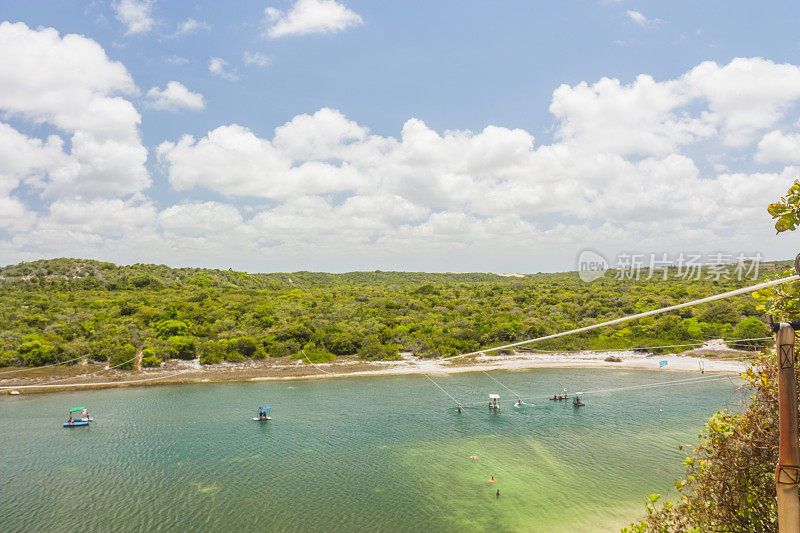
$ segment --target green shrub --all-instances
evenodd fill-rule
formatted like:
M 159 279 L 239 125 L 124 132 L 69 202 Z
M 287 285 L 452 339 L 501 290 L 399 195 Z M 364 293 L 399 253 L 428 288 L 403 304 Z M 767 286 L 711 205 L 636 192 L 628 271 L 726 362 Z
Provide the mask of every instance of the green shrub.
M 269 357 L 281 357 L 292 356 L 298 353 L 301 349 L 301 345 L 295 340 L 287 340 L 289 341 L 277 342 L 272 342 L 265 346 L 265 351 Z
M 124 370 L 129 370 L 134 368 L 135 364 L 136 349 L 132 344 L 125 344 L 116 348 L 112 356 L 108 359 L 109 366 Z
M 183 336 L 174 336 L 168 339 L 168 352 L 172 358 L 177 358 L 186 360 L 190 360 L 196 358 L 196 347 L 194 338 Z
M 188 327 L 184 322 L 177 320 L 170 319 L 166 320 L 162 320 L 155 325 L 156 334 L 161 338 L 167 338 L 175 336 L 185 336 L 188 332 Z
M 336 356 L 323 347 L 318 347 L 312 342 L 303 347 L 302 354 L 296 354 L 296 357 L 303 357 L 309 361 L 316 363 L 330 362 L 335 360 Z
M 730 336 L 732 340 L 728 343 L 730 347 L 745 350 L 759 350 L 772 344 L 772 338 L 767 338 L 770 334 L 767 327 L 762 321 L 755 317 L 749 317 L 738 323 Z M 735 339 L 763 339 L 761 340 L 737 341 Z
M 244 358 L 248 358 L 253 356 L 258 348 L 258 345 L 255 339 L 251 337 L 238 337 L 240 338 L 231 339 L 228 345 L 228 349 L 239 354 Z
M 142 358 L 142 367 L 148 368 L 153 367 L 159 367 L 161 364 L 161 360 L 154 355 L 150 355 Z

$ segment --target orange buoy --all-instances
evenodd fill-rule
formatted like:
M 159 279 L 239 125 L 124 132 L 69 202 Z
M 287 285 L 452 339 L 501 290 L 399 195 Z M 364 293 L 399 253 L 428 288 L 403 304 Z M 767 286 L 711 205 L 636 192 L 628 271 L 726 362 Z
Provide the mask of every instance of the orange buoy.
M 473 460 L 477 460 L 478 458 L 479 457 L 474 455 L 469 457 L 471 458 L 469 459 Z

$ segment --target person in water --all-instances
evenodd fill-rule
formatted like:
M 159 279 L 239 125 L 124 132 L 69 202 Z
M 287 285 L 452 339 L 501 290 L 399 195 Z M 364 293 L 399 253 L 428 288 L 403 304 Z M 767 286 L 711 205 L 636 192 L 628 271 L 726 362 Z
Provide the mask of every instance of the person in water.
M 457 408 L 458 413 L 461 413 L 462 411 L 462 407 L 459 405 Z
M 496 493 L 496 497 L 499 498 L 500 494 L 499 488 Z

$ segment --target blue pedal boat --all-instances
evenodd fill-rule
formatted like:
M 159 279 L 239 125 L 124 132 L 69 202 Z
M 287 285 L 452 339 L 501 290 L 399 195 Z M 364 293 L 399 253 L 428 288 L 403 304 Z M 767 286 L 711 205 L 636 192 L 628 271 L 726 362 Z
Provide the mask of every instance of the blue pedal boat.
M 69 409 L 69 417 L 68 421 L 63 423 L 61 427 L 75 427 L 88 426 L 94 419 L 88 415 L 88 410 L 84 407 L 75 407 Z
M 258 416 L 253 418 L 254 421 L 265 421 L 272 420 L 271 413 L 271 407 L 267 406 L 264 406 L 259 408 L 258 412 Z

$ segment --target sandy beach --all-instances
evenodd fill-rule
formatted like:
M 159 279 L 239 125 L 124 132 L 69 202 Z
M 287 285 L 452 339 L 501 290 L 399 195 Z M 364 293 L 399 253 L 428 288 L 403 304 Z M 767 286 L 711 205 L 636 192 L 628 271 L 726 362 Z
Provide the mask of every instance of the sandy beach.
M 135 371 L 106 370 L 103 364 L 74 365 L 39 368 L 8 368 L 0 370 L 0 393 L 9 394 L 133 386 L 202 382 L 311 379 L 411 374 L 442 374 L 498 370 L 516 371 L 537 368 L 600 367 L 645 370 L 667 372 L 673 371 L 715 373 L 741 373 L 749 366 L 748 353 L 730 349 L 719 341 L 711 341 L 702 347 L 679 354 L 662 355 L 638 351 L 576 352 L 548 353 L 518 351 L 508 355 L 480 355 L 448 361 L 421 359 L 408 355 L 397 361 L 365 361 L 352 357 L 340 357 L 335 362 L 314 364 L 301 360 L 286 358 L 202 366 L 196 361 L 170 360 L 158 368 Z

